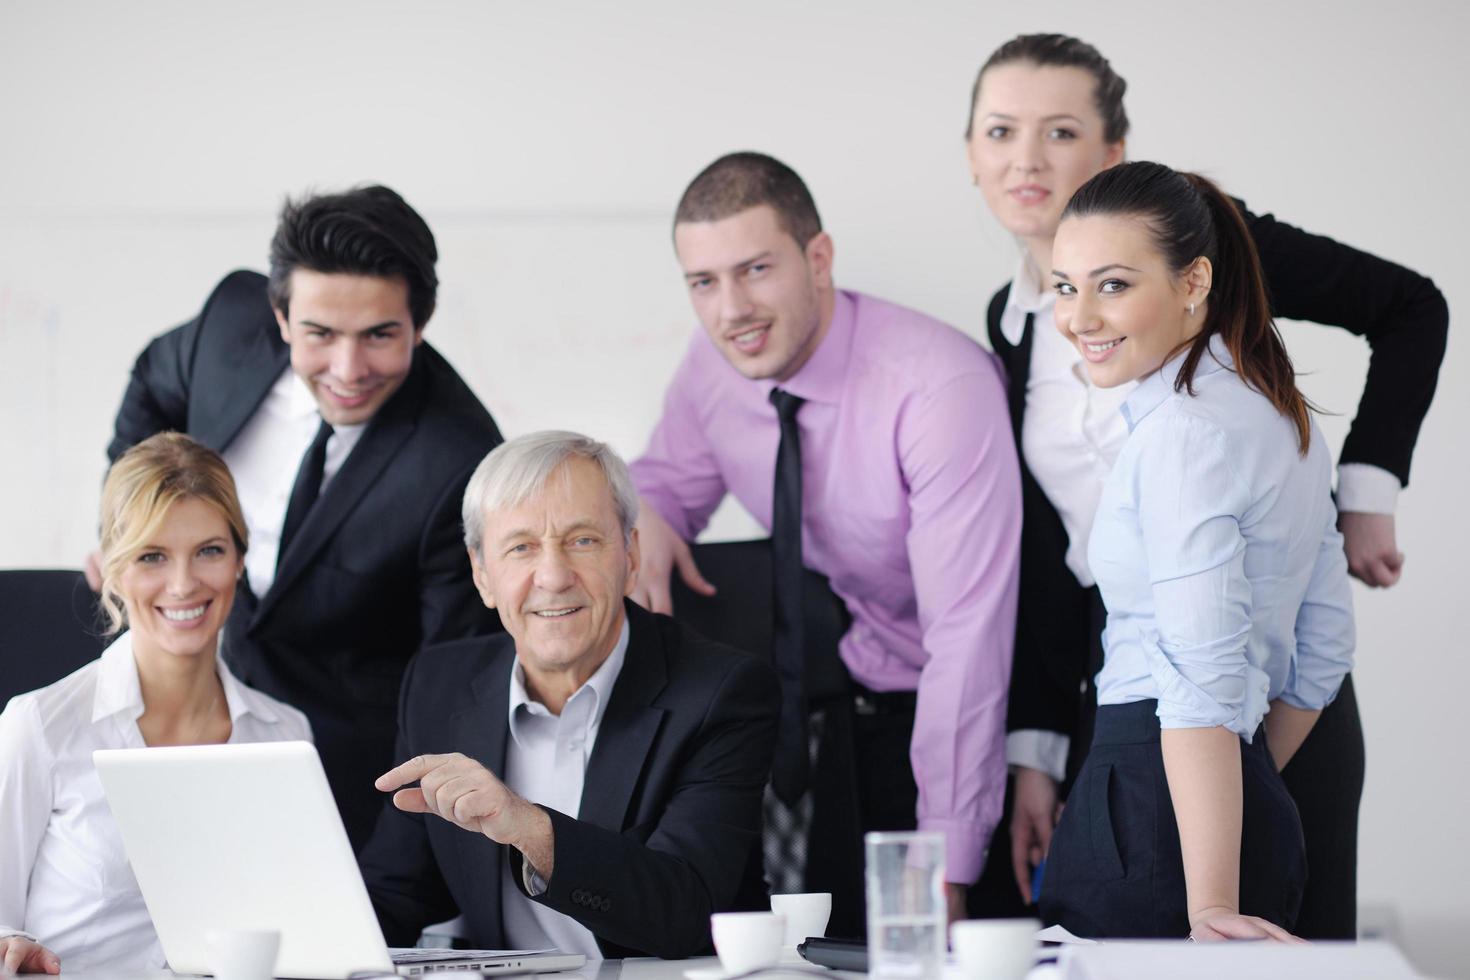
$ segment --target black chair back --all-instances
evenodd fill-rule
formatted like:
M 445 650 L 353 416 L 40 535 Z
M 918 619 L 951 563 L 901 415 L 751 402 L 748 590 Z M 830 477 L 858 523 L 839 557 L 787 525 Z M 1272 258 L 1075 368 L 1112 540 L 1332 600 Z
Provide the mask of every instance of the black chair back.
M 0 709 L 15 695 L 49 685 L 98 657 L 107 644 L 101 635 L 104 625 L 95 596 L 78 570 L 0 570 Z
M 676 568 L 672 574 L 671 591 L 675 619 L 702 635 L 771 662 L 774 622 L 772 556 L 769 538 L 749 541 L 692 544 L 693 559 L 705 578 L 717 588 L 717 595 L 706 597 L 694 593 L 684 585 Z M 808 653 L 806 691 L 813 701 L 842 695 L 849 690 L 849 676 L 838 655 L 838 643 L 852 621 L 843 601 L 834 593 L 825 577 L 808 569 L 802 592 Z

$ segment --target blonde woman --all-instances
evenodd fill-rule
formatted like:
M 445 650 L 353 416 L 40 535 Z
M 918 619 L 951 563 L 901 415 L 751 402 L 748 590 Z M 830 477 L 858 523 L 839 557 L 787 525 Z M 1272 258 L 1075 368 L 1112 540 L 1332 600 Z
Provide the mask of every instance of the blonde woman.
M 105 965 L 115 970 L 162 968 L 166 962 L 91 760 L 94 749 L 311 739 L 309 723 L 301 712 L 239 683 L 219 657 L 219 637 L 230 611 L 247 544 L 247 531 L 229 469 L 215 452 L 178 433 L 161 433 L 138 444 L 114 463 L 103 489 L 101 518 L 103 579 L 102 602 L 116 638 L 99 659 L 50 686 L 13 698 L 0 716 L 0 968 L 15 972 L 56 973 Z

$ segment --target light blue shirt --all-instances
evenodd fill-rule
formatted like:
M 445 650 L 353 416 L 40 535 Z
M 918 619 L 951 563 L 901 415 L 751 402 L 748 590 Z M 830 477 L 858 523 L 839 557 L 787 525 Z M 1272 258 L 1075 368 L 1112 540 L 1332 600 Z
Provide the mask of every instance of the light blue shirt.
M 1329 705 L 1352 664 L 1355 635 L 1345 556 L 1330 492 L 1332 461 L 1321 433 L 1313 423 L 1308 454 L 1301 457 L 1295 425 L 1237 376 L 1225 345 L 1216 336 L 1196 372 L 1193 394 L 1174 391 L 1177 360 L 1142 381 L 1121 407 L 1130 433 L 1104 487 L 1089 544 L 1089 560 L 1109 613 L 1104 638 L 1105 664 L 1096 681 L 1100 706 L 1156 698 L 1162 728 L 1226 727 L 1249 742 L 1274 698 L 1307 710 Z
M 603 718 L 626 657 L 631 630 L 625 617 L 617 640 L 609 656 L 565 704 L 557 716 L 527 692 L 523 667 L 518 657 L 512 668 L 508 714 L 510 738 L 507 742 L 504 781 L 509 788 L 527 800 L 554 809 L 573 818 L 579 817 L 585 774 Z M 504 861 L 501 887 L 503 928 L 508 943 L 515 949 L 556 949 L 585 955 L 591 962 L 603 958 L 594 934 L 577 920 L 524 896 L 512 880 L 509 861 Z M 531 895 L 543 895 L 548 885 L 525 862 L 523 882 Z

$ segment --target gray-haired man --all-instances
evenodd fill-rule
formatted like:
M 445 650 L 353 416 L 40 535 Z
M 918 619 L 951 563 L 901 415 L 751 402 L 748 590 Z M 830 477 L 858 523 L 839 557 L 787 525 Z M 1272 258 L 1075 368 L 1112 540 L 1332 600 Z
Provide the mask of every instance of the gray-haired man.
M 431 647 L 415 659 L 404 679 L 400 708 L 399 766 L 377 780 L 379 790 L 396 791 L 360 861 L 388 942 L 410 945 L 423 927 L 461 912 L 474 945 L 485 948 L 557 948 L 594 957 L 683 956 L 708 951 L 710 913 L 763 906 L 765 898 L 759 850 L 761 794 L 772 760 L 778 688 L 770 668 L 700 637 L 627 601 L 638 574 L 637 501 L 626 467 L 605 445 L 572 433 L 544 431 L 507 442 L 486 456 L 469 482 L 462 511 L 475 582 L 485 605 L 498 610 L 509 634 Z

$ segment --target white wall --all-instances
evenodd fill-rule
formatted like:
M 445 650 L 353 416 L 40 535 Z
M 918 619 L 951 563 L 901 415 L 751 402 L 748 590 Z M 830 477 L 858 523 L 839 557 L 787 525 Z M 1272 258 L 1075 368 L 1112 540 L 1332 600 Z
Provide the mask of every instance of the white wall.
M 131 359 L 149 337 L 191 316 L 224 270 L 262 264 L 281 194 L 372 180 L 390 183 L 423 211 L 440 238 L 443 296 L 430 332 L 510 434 L 552 425 L 587 429 L 631 455 L 641 448 L 692 320 L 669 249 L 669 213 L 684 184 L 708 159 L 734 148 L 776 153 L 807 177 L 837 244 L 839 280 L 935 313 L 978 337 L 986 298 L 1010 274 L 1015 252 L 968 183 L 960 142 L 972 72 L 992 47 L 1020 31 L 1065 30 L 1096 42 L 1130 83 L 1131 155 L 1208 171 L 1257 208 L 1399 260 L 1436 278 L 1456 311 L 1470 309 L 1464 276 L 1466 126 L 1465 8 L 1448 0 L 1392 3 L 1045 4 L 930 3 L 472 3 L 115 3 L 0 0 L 0 414 L 5 478 L 0 480 L 0 566 L 76 565 L 92 541 L 104 446 Z M 1460 738 L 1470 676 L 1455 580 L 1465 548 L 1467 353 L 1453 342 L 1398 517 L 1406 577 L 1390 592 L 1357 592 L 1361 646 L 1357 675 L 1370 756 L 1362 829 L 1361 901 L 1396 908 L 1410 950 L 1442 974 L 1470 971 L 1470 851 L 1461 843 L 1470 792 Z M 1311 398 L 1339 414 L 1322 422 L 1340 444 L 1362 383 L 1366 345 L 1338 331 L 1287 326 Z M 749 520 L 732 508 L 720 517 L 723 533 L 747 531 Z

